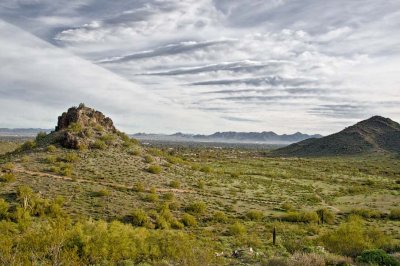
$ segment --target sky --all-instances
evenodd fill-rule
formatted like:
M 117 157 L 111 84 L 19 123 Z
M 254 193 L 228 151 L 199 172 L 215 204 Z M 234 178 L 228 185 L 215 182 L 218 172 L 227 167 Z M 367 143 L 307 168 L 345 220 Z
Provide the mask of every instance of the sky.
M 251 0 L 68 0 L 0 0 L 0 127 L 29 127 L 52 128 L 63 111 L 82 102 L 110 116 L 118 128 L 126 132 L 171 133 L 177 132 L 209 134 L 218 131 L 274 131 L 281 134 L 295 132 L 329 134 L 374 115 L 380 115 L 400 122 L 400 1 L 396 0 Z

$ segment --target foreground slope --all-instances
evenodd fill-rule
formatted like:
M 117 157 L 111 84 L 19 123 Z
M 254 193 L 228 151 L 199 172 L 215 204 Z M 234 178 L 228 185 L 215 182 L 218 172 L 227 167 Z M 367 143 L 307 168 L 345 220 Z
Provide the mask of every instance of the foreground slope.
M 388 118 L 378 116 L 374 116 L 366 120 L 362 121 L 339 132 L 319 139 L 308 139 L 271 152 L 273 155 L 292 156 L 326 156 L 363 154 L 375 152 L 400 152 L 400 124 Z
M 28 141 L 16 151 L 0 157 L 0 265 L 223 265 L 355 265 L 356 258 L 365 250 L 381 248 L 390 253 L 400 250 L 400 209 L 396 208 L 400 203 L 400 161 L 392 155 L 369 158 L 267 158 L 256 149 L 235 149 L 215 147 L 167 146 L 143 146 L 116 130 L 111 121 L 96 111 L 82 105 L 71 109 L 60 117 L 55 131 L 49 134 L 41 133 L 33 140 Z M 352 219 L 354 214 L 361 216 L 366 220 Z M 318 259 L 319 263 L 307 263 L 311 259 Z M 277 231 L 276 244 L 272 235 Z

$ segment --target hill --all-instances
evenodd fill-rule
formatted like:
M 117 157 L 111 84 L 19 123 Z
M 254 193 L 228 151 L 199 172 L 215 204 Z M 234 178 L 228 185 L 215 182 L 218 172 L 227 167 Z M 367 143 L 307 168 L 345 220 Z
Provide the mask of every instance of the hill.
M 291 134 L 286 134 L 280 135 L 275 133 L 271 131 L 255 132 L 241 132 L 229 131 L 227 132 L 217 132 L 210 135 L 188 134 L 180 133 L 176 133 L 171 135 L 155 134 L 147 134 L 141 133 L 135 134 L 132 136 L 138 139 L 149 140 L 176 141 L 189 142 L 210 142 L 233 143 L 254 143 L 277 144 L 288 144 L 300 141 L 311 138 L 318 138 L 323 137 L 319 134 L 311 135 L 305 134 L 298 132 Z
M 58 144 L 67 149 L 105 149 L 107 146 L 130 145 L 131 139 L 126 134 L 121 132 L 116 129 L 111 119 L 102 113 L 91 108 L 86 107 L 83 103 L 76 107 L 71 107 L 58 118 L 58 123 L 53 132 L 38 139 L 37 140 L 39 146 L 51 144 Z
M 319 139 L 308 139 L 271 152 L 272 155 L 293 156 L 326 156 L 363 154 L 375 152 L 400 152 L 400 124 L 390 119 L 379 116 L 375 116 L 363 121 L 362 121 L 339 132 Z

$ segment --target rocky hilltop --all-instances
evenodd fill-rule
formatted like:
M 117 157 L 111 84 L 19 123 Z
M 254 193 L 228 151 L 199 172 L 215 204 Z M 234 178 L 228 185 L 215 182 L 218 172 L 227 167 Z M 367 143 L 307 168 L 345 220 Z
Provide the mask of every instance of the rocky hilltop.
M 77 107 L 72 107 L 68 109 L 68 111 L 59 116 L 57 125 L 54 131 L 44 138 L 45 141 L 59 144 L 64 147 L 70 149 L 80 149 L 93 148 L 102 149 L 108 146 L 114 146 L 130 142 L 129 137 L 116 129 L 111 119 L 100 112 L 91 108 L 87 107 L 83 104 L 81 104 Z
M 351 155 L 375 152 L 391 152 L 400 153 L 400 124 L 390 119 L 379 116 L 375 116 L 363 121 L 362 121 L 339 132 L 319 139 L 310 139 L 296 143 L 272 152 L 273 155 L 292 156 L 324 156 L 347 155 Z

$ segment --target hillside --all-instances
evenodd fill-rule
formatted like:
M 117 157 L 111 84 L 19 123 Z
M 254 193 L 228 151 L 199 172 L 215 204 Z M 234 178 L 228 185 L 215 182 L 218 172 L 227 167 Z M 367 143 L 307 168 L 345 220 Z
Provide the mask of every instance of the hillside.
M 257 149 L 180 146 L 143 146 L 116 129 L 111 119 L 96 110 L 81 105 L 70 109 L 59 117 L 55 130 L 48 134 L 41 133 L 26 142 L 13 152 L 0 156 L 0 265 L 243 265 L 311 265 L 308 259 L 319 259 L 318 265 L 357 265 L 352 262 L 365 250 L 381 248 L 392 253 L 400 244 L 400 210 L 393 207 L 400 205 L 400 165 L 398 159 L 388 156 L 369 158 L 287 158 L 267 157 Z M 355 213 L 369 220 L 351 220 Z M 363 228 L 368 225 L 368 235 Z
M 339 132 L 319 139 L 308 139 L 271 152 L 272 155 L 291 156 L 326 156 L 363 154 L 375 152 L 391 152 L 400 153 L 400 124 L 388 118 L 384 118 L 379 116 L 375 116 L 363 121 L 362 121 Z

